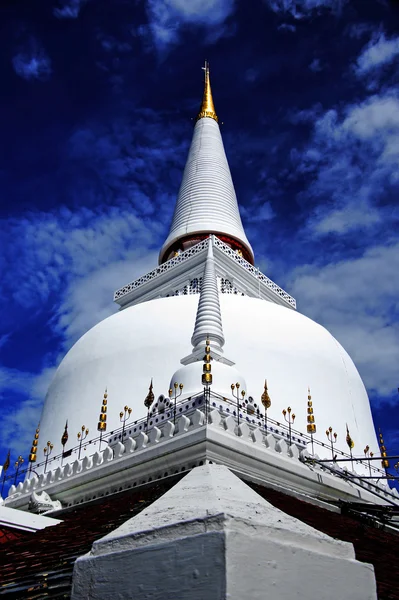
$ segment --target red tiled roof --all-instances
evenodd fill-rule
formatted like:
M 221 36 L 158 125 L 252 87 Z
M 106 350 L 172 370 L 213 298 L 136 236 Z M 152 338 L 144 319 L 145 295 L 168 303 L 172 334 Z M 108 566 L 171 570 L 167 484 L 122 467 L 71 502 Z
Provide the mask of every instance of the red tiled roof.
M 5 526 L 1 526 L 3 527 L 0 527 L 0 545 L 5 544 L 14 540 L 30 535 L 30 533 L 24 531 L 11 528 Z

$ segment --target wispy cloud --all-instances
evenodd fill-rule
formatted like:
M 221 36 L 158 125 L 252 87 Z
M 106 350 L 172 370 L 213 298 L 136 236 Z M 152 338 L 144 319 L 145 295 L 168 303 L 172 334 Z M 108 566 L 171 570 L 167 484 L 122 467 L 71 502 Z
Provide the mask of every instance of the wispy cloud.
M 205 27 L 210 38 L 214 42 L 225 33 L 224 25 L 226 20 L 233 12 L 235 5 L 235 0 L 191 0 L 188 2 L 185 0 L 147 0 L 147 11 L 149 22 L 149 26 L 153 39 L 158 51 L 165 51 L 169 46 L 178 42 L 181 28 L 188 25 L 193 25 Z
M 88 0 L 63 0 L 60 6 L 54 8 L 53 11 L 54 16 L 60 19 L 76 19 L 79 15 L 80 11 L 84 4 L 88 3 Z
M 42 48 L 39 50 L 23 51 L 14 56 L 12 60 L 13 67 L 17 75 L 29 81 L 35 80 L 46 81 L 50 78 L 52 71 L 51 61 Z
M 4 452 L 10 449 L 12 454 L 16 455 L 28 450 L 32 439 L 34 430 L 40 418 L 43 401 L 50 383 L 55 373 L 55 368 L 45 368 L 38 374 L 19 370 L 0 367 L 0 396 L 3 405 L 2 424 L 2 436 L 0 446 Z M 9 402 L 10 395 L 14 401 Z
M 322 65 L 320 59 L 316 58 L 309 64 L 309 69 L 314 72 L 318 72 L 323 70 L 324 67 Z
M 392 63 L 399 54 L 399 37 L 387 38 L 384 33 L 379 33 L 373 36 L 360 55 L 357 60 L 355 68 L 356 74 L 361 77 L 375 71 Z
M 396 392 L 397 382 L 397 367 L 399 360 L 399 327 L 396 321 L 395 310 L 399 293 L 399 281 L 397 275 L 399 267 L 399 243 L 390 243 L 386 245 L 377 245 L 368 249 L 358 258 L 339 261 L 335 264 L 328 264 L 321 267 L 309 265 L 298 268 L 291 275 L 290 290 L 299 301 L 299 309 L 328 328 L 341 342 L 354 360 L 359 369 L 367 387 L 382 396 L 389 397 Z
M 340 12 L 348 0 L 265 0 L 266 4 L 276 13 L 293 16 L 296 19 L 302 19 L 323 9 L 330 9 L 336 13 Z
M 399 184 L 398 172 L 399 160 L 399 98 L 390 90 L 379 95 L 373 95 L 358 104 L 351 104 L 341 109 L 332 109 L 320 115 L 319 108 L 315 108 L 313 118 L 312 111 L 302 112 L 298 122 L 315 119 L 312 139 L 303 153 L 291 153 L 299 175 L 311 175 L 311 183 L 303 193 L 302 198 L 310 207 L 314 206 L 312 217 L 308 224 L 318 235 L 331 233 L 344 234 L 355 229 L 375 227 L 383 224 L 388 228 L 390 220 L 395 219 L 394 214 L 388 208 L 391 218 L 383 222 L 381 211 L 386 210 L 378 203 L 397 193 Z

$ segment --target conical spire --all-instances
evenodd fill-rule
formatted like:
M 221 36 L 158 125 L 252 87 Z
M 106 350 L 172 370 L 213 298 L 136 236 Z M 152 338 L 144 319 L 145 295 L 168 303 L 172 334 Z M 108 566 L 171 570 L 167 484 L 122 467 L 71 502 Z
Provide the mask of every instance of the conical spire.
M 194 129 L 194 133 L 177 200 L 169 234 L 161 250 L 159 258 L 160 264 L 173 257 L 176 252 L 186 249 L 204 239 L 210 234 L 216 235 L 232 248 L 240 253 L 253 265 L 253 252 L 243 229 L 234 188 L 213 103 L 209 79 L 209 67 L 206 62 L 205 71 L 205 89 L 202 104 Z
M 206 340 L 209 339 L 212 344 L 213 349 L 219 354 L 223 353 L 223 348 L 225 341 L 222 325 L 219 297 L 213 252 L 213 246 L 212 237 L 209 238 L 208 252 L 204 272 L 198 306 L 194 330 L 191 341 L 193 346 L 193 353 L 206 346 Z
M 199 298 L 194 331 L 191 340 L 193 348 L 192 353 L 188 356 L 181 360 L 181 364 L 188 364 L 197 360 L 202 360 L 205 350 L 205 346 L 210 345 L 212 359 L 217 360 L 229 365 L 233 365 L 233 362 L 223 357 L 223 348 L 225 341 L 223 330 L 218 288 L 213 251 L 213 236 L 210 236 L 207 255 Z
M 218 118 L 216 114 L 211 90 L 209 70 L 209 64 L 206 60 L 203 69 L 205 73 L 205 79 L 204 92 L 200 110 L 197 116 L 197 121 L 202 118 L 207 117 L 211 118 L 218 122 Z

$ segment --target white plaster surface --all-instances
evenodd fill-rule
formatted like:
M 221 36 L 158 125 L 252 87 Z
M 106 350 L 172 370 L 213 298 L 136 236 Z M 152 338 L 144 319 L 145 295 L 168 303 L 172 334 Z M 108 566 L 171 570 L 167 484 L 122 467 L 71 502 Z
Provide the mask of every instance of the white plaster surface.
M 21 530 L 32 531 L 32 532 L 43 529 L 47 527 L 56 525 L 61 522 L 60 520 L 46 516 L 38 515 L 4 506 L 0 506 L 0 526 L 4 526 Z
M 373 568 L 369 565 L 356 562 L 352 545 L 331 538 L 276 509 L 252 490 L 225 467 L 206 465 L 195 469 L 152 505 L 94 544 L 91 553 L 77 560 L 74 570 L 72 600 L 86 599 L 99 600 L 134 598 L 138 600 L 199 599 L 219 600 L 223 599 L 280 600 L 295 598 L 310 600 L 330 600 L 340 598 L 352 600 L 376 600 Z
M 245 245 L 253 257 L 253 252 L 243 228 L 239 211 L 235 192 L 218 124 L 212 118 L 201 118 L 195 125 L 193 137 L 178 196 L 169 235 L 164 243 L 160 253 L 160 259 L 171 244 L 179 238 L 194 233 L 206 232 L 227 234 L 240 241 Z
M 281 410 L 290 404 L 296 414 L 295 428 L 306 432 L 306 414 L 307 386 L 311 386 L 314 412 L 318 430 L 316 437 L 325 440 L 325 430 L 331 425 L 338 434 L 337 447 L 347 451 L 345 440 L 347 422 L 357 449 L 369 444 L 372 451 L 378 451 L 368 398 L 363 383 L 350 357 L 326 329 L 295 311 L 260 299 L 233 295 L 221 294 L 220 301 L 225 339 L 224 355 L 235 362 L 235 368 L 245 377 L 247 394 L 252 395 L 258 403 L 263 389 L 264 379 L 267 377 L 272 404 L 268 412 L 269 416 L 277 420 L 282 420 Z M 107 416 L 108 432 L 120 426 L 118 414 L 127 401 L 133 410 L 132 420 L 146 416 L 143 401 L 148 391 L 149 382 L 153 376 L 155 395 L 167 394 L 171 377 L 180 363 L 181 358 L 191 353 L 191 339 L 199 296 L 192 295 L 158 299 L 133 306 L 102 321 L 88 332 L 73 346 L 59 366 L 46 398 L 41 421 L 40 438 L 54 442 L 53 456 L 62 451 L 60 440 L 67 418 L 70 434 L 79 431 L 83 422 L 95 436 L 104 389 L 108 387 L 108 409 Z M 220 390 L 215 369 L 214 388 Z M 233 399 L 229 388 L 221 393 Z M 198 372 L 198 391 L 202 390 L 201 378 Z M 64 461 L 75 460 L 76 455 Z

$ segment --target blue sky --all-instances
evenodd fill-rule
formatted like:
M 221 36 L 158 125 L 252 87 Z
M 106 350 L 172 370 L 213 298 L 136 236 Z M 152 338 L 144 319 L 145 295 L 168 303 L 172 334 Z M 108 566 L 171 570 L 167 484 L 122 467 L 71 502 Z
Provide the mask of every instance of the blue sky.
M 2 414 L 1 456 L 28 452 L 48 383 L 65 352 L 92 325 L 116 311 L 112 291 L 155 266 L 159 249 L 166 236 L 202 92 L 202 65 L 205 58 L 210 60 L 214 98 L 246 231 L 254 250 L 259 268 L 297 298 L 299 310 L 327 327 L 351 354 L 369 391 L 375 422 L 382 427 L 389 452 L 398 454 L 399 274 L 398 204 L 399 178 L 399 5 L 391 0 L 85 0 L 24 0 L 2 3 L 0 67 L 2 79 L 0 102 L 1 153 L 0 174 L 0 268 L 1 272 L 0 383 Z

